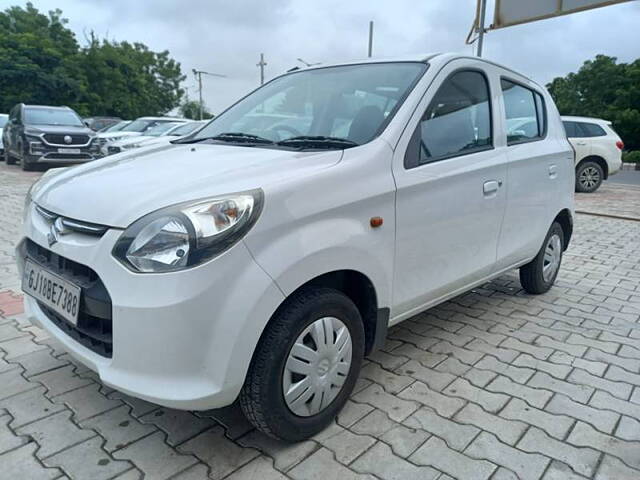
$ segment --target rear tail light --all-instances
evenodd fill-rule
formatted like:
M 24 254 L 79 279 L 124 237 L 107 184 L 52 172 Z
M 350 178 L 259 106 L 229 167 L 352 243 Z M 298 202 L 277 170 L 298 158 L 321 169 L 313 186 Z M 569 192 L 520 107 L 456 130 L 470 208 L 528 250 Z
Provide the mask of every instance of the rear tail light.
M 625 149 L 624 148 L 624 143 L 620 140 L 619 139 L 616 143 L 616 147 L 621 150 Z

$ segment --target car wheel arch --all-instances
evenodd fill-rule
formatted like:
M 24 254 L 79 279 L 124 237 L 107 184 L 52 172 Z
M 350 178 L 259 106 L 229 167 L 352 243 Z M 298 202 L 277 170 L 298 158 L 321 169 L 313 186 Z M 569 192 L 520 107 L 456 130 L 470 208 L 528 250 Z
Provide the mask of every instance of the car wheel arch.
M 555 218 L 553 222 L 558 222 L 562 228 L 564 235 L 563 250 L 567 249 L 571 239 L 573 231 L 573 217 L 570 210 L 565 208 L 558 213 Z
M 609 169 L 606 161 L 603 157 L 596 155 L 589 155 L 581 160 L 576 166 L 576 173 L 581 166 L 585 163 L 590 161 L 598 164 L 602 168 L 604 175 L 604 180 L 608 180 L 608 173 Z

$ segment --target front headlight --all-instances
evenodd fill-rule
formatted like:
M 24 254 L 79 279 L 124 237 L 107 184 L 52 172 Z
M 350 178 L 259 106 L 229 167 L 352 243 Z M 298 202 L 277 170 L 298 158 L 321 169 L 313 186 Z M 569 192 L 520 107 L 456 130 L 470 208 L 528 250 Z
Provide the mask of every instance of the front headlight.
M 254 190 L 200 201 L 184 203 L 156 211 L 137 220 L 124 231 L 113 250 L 113 255 L 129 269 L 139 273 L 161 273 L 181 270 L 198 265 L 225 251 L 242 238 L 255 223 L 261 211 L 263 202 L 263 190 Z

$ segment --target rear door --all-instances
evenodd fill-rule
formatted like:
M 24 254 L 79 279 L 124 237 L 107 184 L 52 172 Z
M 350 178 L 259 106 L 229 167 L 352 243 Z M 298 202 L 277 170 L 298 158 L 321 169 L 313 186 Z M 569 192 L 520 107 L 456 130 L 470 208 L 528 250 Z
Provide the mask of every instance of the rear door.
M 437 75 L 407 126 L 394 153 L 393 172 L 396 182 L 396 252 L 392 318 L 399 321 L 489 275 L 495 267 L 497 240 L 504 211 L 506 170 L 504 148 L 498 139 L 502 128 L 499 113 L 491 99 L 500 93 L 493 66 L 475 60 L 461 59 L 448 63 Z
M 508 128 L 506 134 L 508 169 L 507 179 L 508 185 L 505 215 L 498 247 L 498 269 L 504 269 L 531 259 L 539 249 L 555 215 L 560 194 L 559 179 L 560 175 L 566 175 L 566 155 L 557 139 L 547 134 L 548 112 L 544 94 L 530 81 L 512 76 L 508 71 L 500 79 L 502 95 L 502 108 Z M 520 128 L 518 124 L 525 124 L 528 128 Z
M 570 121 L 563 121 L 567 135 L 567 136 L 576 153 L 576 163 L 585 158 L 591 154 L 591 143 L 587 138 L 588 136 L 584 130 L 581 123 Z

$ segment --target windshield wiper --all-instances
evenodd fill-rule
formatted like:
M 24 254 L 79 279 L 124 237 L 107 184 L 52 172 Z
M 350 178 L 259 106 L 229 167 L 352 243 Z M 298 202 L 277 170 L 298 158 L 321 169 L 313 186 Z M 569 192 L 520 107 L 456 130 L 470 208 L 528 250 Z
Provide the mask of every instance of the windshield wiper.
M 344 138 L 325 136 L 297 136 L 276 142 L 277 145 L 304 148 L 327 148 L 344 149 L 354 147 L 359 145 L 358 143 Z
M 225 142 L 240 143 L 263 144 L 273 144 L 274 142 L 266 138 L 251 134 L 239 132 L 228 132 L 226 133 L 222 133 L 214 136 L 197 138 L 190 138 L 182 140 L 173 141 L 173 143 L 196 143 L 209 140 L 215 140 Z

